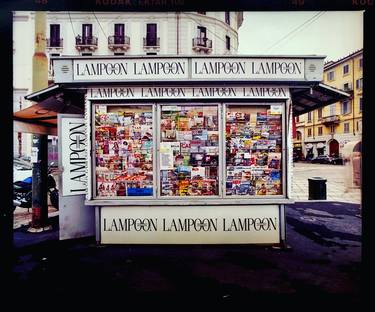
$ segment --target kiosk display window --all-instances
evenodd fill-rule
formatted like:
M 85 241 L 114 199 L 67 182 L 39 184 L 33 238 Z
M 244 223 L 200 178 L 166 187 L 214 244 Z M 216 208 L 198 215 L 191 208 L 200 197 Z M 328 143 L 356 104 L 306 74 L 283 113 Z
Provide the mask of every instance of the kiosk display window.
M 93 134 L 95 153 L 93 164 L 95 168 L 95 180 L 94 185 L 95 197 L 116 199 L 132 197 L 145 198 L 218 197 L 237 198 L 284 195 L 283 176 L 283 103 L 272 103 L 200 104 L 187 104 L 93 104 L 95 130 Z M 154 120 L 156 106 L 158 111 L 157 120 Z M 158 134 L 155 140 L 153 131 Z
M 282 124 L 281 105 L 275 105 L 252 106 L 248 105 L 227 105 L 226 112 L 226 119 L 225 123 L 226 127 L 226 195 L 230 196 L 282 195 Z
M 160 196 L 215 196 L 219 195 L 219 126 L 218 105 L 161 105 L 160 128 L 160 151 L 159 155 L 160 159 Z
M 96 195 L 100 197 L 141 196 L 153 196 L 153 110 L 151 105 L 103 105 L 99 104 L 94 106 L 95 114 L 95 151 Z

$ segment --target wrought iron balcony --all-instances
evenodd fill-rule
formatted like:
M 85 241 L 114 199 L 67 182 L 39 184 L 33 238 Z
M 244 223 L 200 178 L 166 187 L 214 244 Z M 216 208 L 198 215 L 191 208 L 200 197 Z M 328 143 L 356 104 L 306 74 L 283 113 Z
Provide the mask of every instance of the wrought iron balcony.
M 155 37 L 150 38 L 148 37 L 144 37 L 143 40 L 143 45 L 145 49 L 156 49 L 160 48 L 160 37 L 155 38 Z
M 197 37 L 199 38 L 193 38 L 193 44 L 192 42 L 193 50 L 200 51 L 202 50 L 206 52 L 211 52 L 212 50 L 212 40 L 211 40 L 207 38 L 201 38 Z
M 330 115 L 332 116 L 323 117 L 322 120 L 322 124 L 329 125 L 334 124 L 338 124 L 340 122 L 340 118 L 339 115 Z
M 50 49 L 62 49 L 63 47 L 63 39 L 61 38 L 51 38 L 53 39 L 47 38 L 46 43 L 46 47 Z
M 113 35 L 115 36 L 109 36 L 108 39 L 108 48 L 112 50 L 128 50 L 130 47 L 130 38 L 127 36 L 119 36 Z
M 76 37 L 76 49 L 79 50 L 96 50 L 98 47 L 98 38 L 94 36 L 88 37 L 83 37 L 79 35 L 77 36 Z

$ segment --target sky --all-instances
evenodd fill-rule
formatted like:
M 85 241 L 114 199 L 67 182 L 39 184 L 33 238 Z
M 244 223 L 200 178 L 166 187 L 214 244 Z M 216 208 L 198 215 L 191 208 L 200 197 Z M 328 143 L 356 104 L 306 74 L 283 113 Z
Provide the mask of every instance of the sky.
M 244 12 L 244 20 L 242 25 L 239 29 L 239 45 L 238 54 L 245 54 L 280 55 L 284 54 L 291 55 L 309 55 L 313 54 L 326 56 L 325 62 L 330 61 L 334 61 L 346 56 L 351 53 L 363 48 L 363 11 L 308 11 L 300 12 Z

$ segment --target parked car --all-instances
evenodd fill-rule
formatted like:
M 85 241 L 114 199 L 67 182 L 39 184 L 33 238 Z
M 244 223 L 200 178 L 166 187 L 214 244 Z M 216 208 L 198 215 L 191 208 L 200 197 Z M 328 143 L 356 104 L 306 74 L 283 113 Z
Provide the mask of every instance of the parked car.
M 329 164 L 343 164 L 343 162 L 342 158 L 338 157 L 334 157 L 326 155 L 319 155 L 311 160 L 311 163 Z
M 294 153 L 293 156 L 293 162 L 302 161 L 306 160 L 305 159 L 303 155 L 301 155 Z
M 343 165 L 344 163 L 343 159 L 341 157 L 335 156 L 331 156 L 332 161 L 331 162 L 332 164 L 339 165 Z
M 28 162 L 18 158 L 14 158 L 13 161 L 13 182 L 18 181 L 22 181 L 27 178 L 32 176 L 32 164 Z

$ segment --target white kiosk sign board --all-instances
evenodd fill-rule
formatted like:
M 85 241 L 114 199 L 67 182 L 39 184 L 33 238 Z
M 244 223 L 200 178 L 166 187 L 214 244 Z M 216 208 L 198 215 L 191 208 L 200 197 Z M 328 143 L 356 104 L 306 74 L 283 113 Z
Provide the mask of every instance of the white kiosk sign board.
M 258 207 L 242 206 L 233 211 L 234 207 L 223 206 L 215 207 L 204 207 L 200 206 L 186 207 L 154 207 L 150 208 L 138 207 L 129 207 L 120 210 L 116 207 L 108 207 L 101 212 L 101 243 L 120 243 L 135 244 L 139 243 L 188 244 L 200 243 L 209 244 L 246 244 L 252 243 L 275 244 L 280 242 L 279 214 L 279 208 L 276 204 Z
M 59 167 L 62 173 L 60 176 L 59 213 L 59 225 L 60 229 L 59 234 L 61 240 L 75 238 L 90 236 L 94 235 L 95 231 L 95 214 L 92 208 L 84 204 L 87 185 L 87 164 L 85 122 L 83 116 L 66 114 L 58 114 L 58 132 L 60 140 L 59 153 Z

